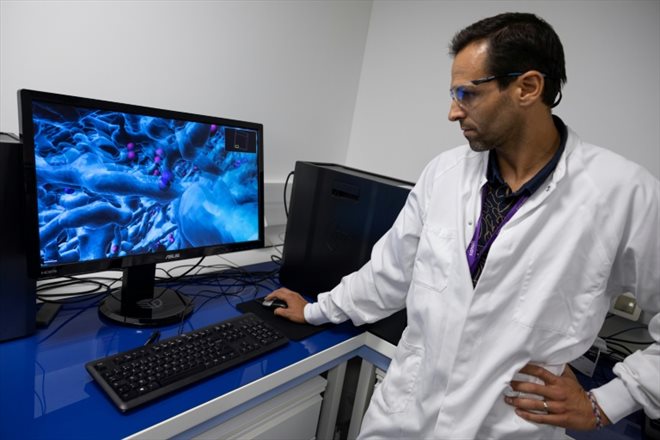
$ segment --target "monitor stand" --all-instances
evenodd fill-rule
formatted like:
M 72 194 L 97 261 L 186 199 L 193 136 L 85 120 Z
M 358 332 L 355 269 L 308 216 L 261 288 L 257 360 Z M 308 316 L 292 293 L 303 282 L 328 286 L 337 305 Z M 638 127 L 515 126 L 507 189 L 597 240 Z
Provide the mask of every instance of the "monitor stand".
M 156 263 L 136 266 L 123 269 L 122 287 L 112 291 L 106 299 L 99 305 L 99 312 L 103 317 L 123 325 L 146 327 L 163 326 L 182 322 L 193 310 L 192 302 L 190 298 L 171 289 L 155 286 L 155 275 Z

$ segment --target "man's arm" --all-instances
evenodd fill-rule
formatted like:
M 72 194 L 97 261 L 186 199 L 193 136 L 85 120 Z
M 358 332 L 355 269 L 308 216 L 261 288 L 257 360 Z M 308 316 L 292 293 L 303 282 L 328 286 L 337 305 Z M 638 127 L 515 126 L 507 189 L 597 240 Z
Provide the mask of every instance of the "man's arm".
M 652 319 L 648 328 L 654 343 L 644 350 L 636 352 L 614 366 L 615 379 L 604 385 L 590 391 L 591 397 L 586 393 L 572 375 L 566 372 L 560 377 L 538 367 L 529 365 L 520 372 L 536 376 L 545 382 L 546 386 L 525 382 L 512 382 L 512 388 L 517 391 L 536 394 L 545 397 L 545 401 L 521 398 L 506 398 L 507 403 L 515 406 L 518 414 L 526 420 L 577 429 L 592 429 L 597 427 L 597 414 L 602 424 L 615 423 L 634 411 L 641 409 L 652 419 L 660 418 L 660 312 L 660 237 L 657 232 L 660 221 L 660 182 L 641 169 L 638 181 L 627 200 L 628 204 L 616 207 L 629 215 L 621 233 L 621 241 L 608 286 L 610 292 L 632 292 L 643 310 L 656 314 Z M 539 410 L 548 414 L 538 414 Z
M 645 350 L 636 352 L 614 367 L 614 372 L 618 377 L 606 384 L 588 392 L 584 390 L 568 365 L 561 376 L 557 376 L 539 366 L 529 364 L 519 371 L 541 379 L 545 384 L 528 382 L 512 381 L 511 388 L 517 392 L 534 394 L 541 396 L 543 400 L 520 397 L 506 397 L 505 401 L 516 408 L 516 413 L 521 417 L 531 422 L 559 426 L 576 430 L 591 430 L 615 423 L 636 410 L 643 409 L 650 418 L 655 419 L 660 418 L 660 313 L 651 320 L 648 331 L 656 342 Z
M 630 292 L 635 295 L 638 305 L 645 311 L 655 314 L 648 326 L 649 334 L 655 342 L 643 351 L 637 351 L 616 365 L 613 370 L 617 378 L 610 382 L 591 391 L 601 407 L 613 424 L 641 407 L 651 419 L 660 418 L 660 270 L 660 237 L 658 227 L 660 223 L 660 181 L 641 169 L 628 199 L 628 206 L 623 207 L 628 214 L 628 219 L 622 231 L 622 239 L 617 256 L 612 267 L 611 288 L 621 292 Z
M 433 190 L 437 161 L 433 160 L 425 169 L 411 193 L 393 225 L 373 247 L 370 261 L 357 271 L 344 277 L 332 291 L 319 294 L 315 303 L 308 304 L 300 295 L 287 289 L 279 289 L 271 293 L 267 298 L 278 298 L 288 303 L 288 308 L 278 310 L 277 314 L 297 322 L 305 322 L 316 325 L 323 324 L 328 322 L 339 323 L 349 319 L 356 325 L 376 321 L 397 311 L 405 306 L 405 300 L 411 279 L 419 239 L 424 222 L 426 206 Z
M 650 419 L 660 419 L 660 314 L 656 314 L 652 319 L 648 327 L 649 333 L 655 342 L 643 351 L 637 351 L 613 367 L 613 371 L 617 377 L 608 383 L 591 391 L 602 409 L 614 423 L 620 420 L 633 411 L 643 409 Z

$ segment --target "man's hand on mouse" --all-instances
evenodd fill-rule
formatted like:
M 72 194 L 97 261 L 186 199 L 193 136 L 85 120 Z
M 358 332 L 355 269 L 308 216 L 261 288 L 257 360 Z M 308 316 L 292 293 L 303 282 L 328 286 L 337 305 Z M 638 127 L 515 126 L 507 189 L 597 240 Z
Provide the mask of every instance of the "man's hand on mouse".
M 288 319 L 294 322 L 301 323 L 306 323 L 303 310 L 308 301 L 306 300 L 299 294 L 286 288 L 281 288 L 272 292 L 264 298 L 267 300 L 279 299 L 287 303 L 286 309 L 281 307 L 274 310 L 274 314 Z

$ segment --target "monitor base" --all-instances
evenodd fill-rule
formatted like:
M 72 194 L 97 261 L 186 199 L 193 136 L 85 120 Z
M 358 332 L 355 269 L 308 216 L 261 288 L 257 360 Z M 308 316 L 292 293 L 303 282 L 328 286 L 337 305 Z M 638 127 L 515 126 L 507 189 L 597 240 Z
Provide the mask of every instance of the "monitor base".
M 192 301 L 188 297 L 168 288 L 155 287 L 153 297 L 140 299 L 136 302 L 127 304 L 125 298 L 123 302 L 119 289 L 108 296 L 99 307 L 99 312 L 102 317 L 123 325 L 143 327 L 154 327 L 174 324 L 182 322 L 193 310 Z

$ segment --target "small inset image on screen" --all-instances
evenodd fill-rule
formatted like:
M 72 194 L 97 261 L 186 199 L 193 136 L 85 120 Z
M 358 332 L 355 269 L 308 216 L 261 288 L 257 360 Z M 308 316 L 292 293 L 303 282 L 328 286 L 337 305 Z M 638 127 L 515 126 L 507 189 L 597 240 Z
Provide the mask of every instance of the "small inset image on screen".
M 34 143 L 41 257 L 44 266 L 243 242 L 259 239 L 259 167 L 257 153 L 258 132 L 244 128 L 170 119 L 35 101 L 33 111 Z
M 231 128 L 227 128 L 225 131 L 226 143 L 226 149 L 230 151 L 252 153 L 256 152 L 257 139 L 256 132 L 249 130 L 242 130 Z

